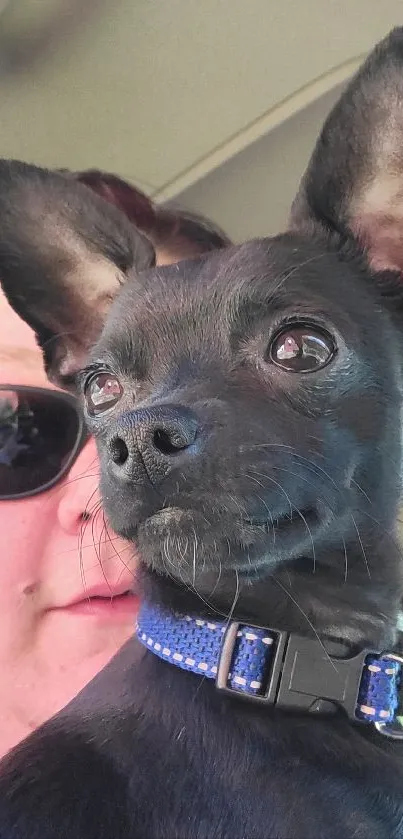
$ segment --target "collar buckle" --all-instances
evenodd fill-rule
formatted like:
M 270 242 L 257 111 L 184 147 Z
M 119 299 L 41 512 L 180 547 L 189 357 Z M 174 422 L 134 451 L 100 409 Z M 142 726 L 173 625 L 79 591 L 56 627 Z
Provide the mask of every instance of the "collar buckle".
M 319 640 L 247 623 L 248 628 L 265 629 L 276 638 L 276 647 L 272 656 L 265 679 L 264 692 L 259 695 L 246 694 L 228 685 L 228 679 L 233 661 L 237 634 L 243 623 L 231 622 L 223 634 L 223 638 L 217 670 L 216 687 L 220 692 L 249 700 L 254 703 L 273 705 L 284 710 L 301 711 L 317 714 L 334 713 L 341 707 L 349 718 L 357 722 L 356 712 L 359 689 L 365 660 L 373 651 L 369 650 L 360 650 L 358 654 L 348 658 L 337 657 L 327 653 Z

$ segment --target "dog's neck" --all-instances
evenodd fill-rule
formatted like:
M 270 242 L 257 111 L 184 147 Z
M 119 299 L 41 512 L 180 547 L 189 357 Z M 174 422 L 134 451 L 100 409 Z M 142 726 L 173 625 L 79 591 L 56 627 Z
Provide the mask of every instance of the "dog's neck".
M 196 577 L 195 585 L 184 586 L 170 578 L 156 575 L 143 568 L 140 574 L 140 587 L 145 598 L 154 603 L 179 612 L 225 620 L 230 617 L 262 626 L 270 626 L 308 636 L 318 636 L 324 641 L 343 641 L 348 648 L 363 648 L 367 646 L 380 650 L 393 648 L 397 641 L 399 612 L 401 601 L 401 579 L 389 571 L 394 567 L 400 575 L 399 548 L 390 537 L 384 544 L 373 545 L 370 552 L 363 554 L 364 544 L 358 548 L 347 545 L 346 550 L 329 549 L 325 554 L 316 556 L 315 568 L 311 557 L 304 557 L 284 565 L 256 581 L 240 579 L 234 571 L 227 575 L 223 572 L 218 582 L 216 573 L 205 573 Z

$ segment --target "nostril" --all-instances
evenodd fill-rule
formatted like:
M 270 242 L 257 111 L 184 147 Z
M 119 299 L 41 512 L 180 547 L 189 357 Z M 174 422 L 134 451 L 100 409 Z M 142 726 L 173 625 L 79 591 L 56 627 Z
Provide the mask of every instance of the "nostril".
M 154 447 L 161 453 L 165 455 L 173 455 L 188 447 L 189 442 L 180 434 L 169 432 L 163 429 L 156 429 L 154 432 L 153 439 Z
M 112 459 L 115 464 L 121 466 L 125 464 L 129 456 L 129 452 L 126 444 L 121 438 L 117 437 L 110 442 L 110 454 Z

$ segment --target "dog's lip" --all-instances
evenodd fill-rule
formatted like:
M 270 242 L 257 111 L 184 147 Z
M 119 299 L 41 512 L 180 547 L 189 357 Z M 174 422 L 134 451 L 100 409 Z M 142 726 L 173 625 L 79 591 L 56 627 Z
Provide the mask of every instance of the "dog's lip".
M 304 507 L 294 507 L 290 510 L 269 514 L 265 517 L 251 515 L 240 518 L 234 520 L 234 525 L 238 525 L 242 528 L 255 528 L 259 530 L 273 531 L 274 530 L 280 534 L 284 530 L 296 524 L 303 525 L 307 528 L 314 526 L 320 522 L 320 516 L 318 511 L 313 505 Z M 175 520 L 178 524 L 182 518 L 193 514 L 196 510 L 179 508 L 177 505 L 167 506 L 156 511 L 136 526 L 135 533 L 131 533 L 132 540 L 137 536 L 140 529 L 142 530 L 150 524 L 169 524 L 170 520 Z
M 284 526 L 292 524 L 293 522 L 300 521 L 304 522 L 304 518 L 308 522 L 318 521 L 318 512 L 313 506 L 302 508 L 295 507 L 291 510 L 277 515 L 274 514 L 269 517 L 262 518 L 264 517 L 253 516 L 247 517 L 242 520 L 244 524 L 257 527 L 268 527 L 272 529 L 279 526 Z

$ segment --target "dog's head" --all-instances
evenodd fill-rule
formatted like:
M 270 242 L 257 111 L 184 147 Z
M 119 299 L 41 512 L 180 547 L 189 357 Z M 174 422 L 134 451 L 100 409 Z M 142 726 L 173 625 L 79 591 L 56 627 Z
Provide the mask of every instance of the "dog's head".
M 87 359 L 79 376 L 88 424 L 98 443 L 104 504 L 114 530 L 137 543 L 154 594 L 179 606 L 190 598 L 227 613 L 233 602 L 243 618 L 301 629 L 304 623 L 329 636 L 387 644 L 393 641 L 402 588 L 400 555 L 393 538 L 401 475 L 402 445 L 401 397 L 403 352 L 403 30 L 397 30 L 375 50 L 342 97 L 324 127 L 291 213 L 290 230 L 278 237 L 251 242 L 165 268 L 153 269 L 154 251 L 114 208 L 63 176 L 4 161 L 0 167 L 0 272 L 9 301 L 37 331 L 51 372 L 61 383 Z

